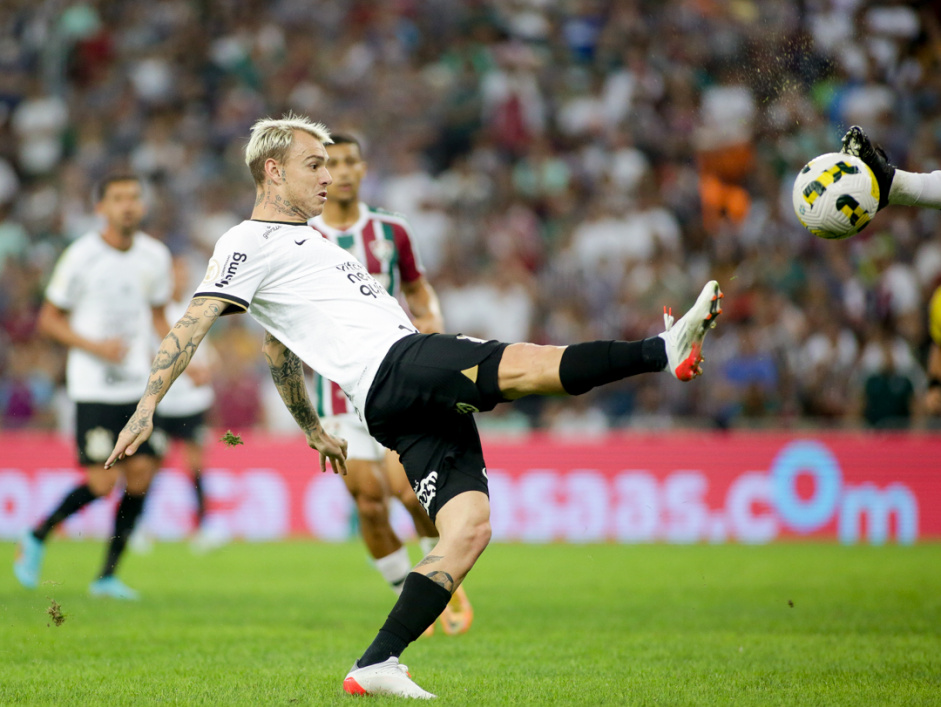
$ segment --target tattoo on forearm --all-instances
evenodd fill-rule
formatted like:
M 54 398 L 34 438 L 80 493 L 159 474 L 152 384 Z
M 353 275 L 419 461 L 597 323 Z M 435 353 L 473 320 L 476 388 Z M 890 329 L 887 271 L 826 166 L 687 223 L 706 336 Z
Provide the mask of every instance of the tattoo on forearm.
M 298 356 L 288 349 L 273 336 L 266 332 L 265 343 L 265 354 L 273 381 L 282 399 L 298 425 L 308 434 L 321 430 L 320 420 L 310 401 L 303 375 L 303 365 Z
M 440 571 L 434 571 L 426 576 L 432 581 L 448 591 L 453 593 L 454 589 L 454 581 L 451 575 L 446 572 Z
M 222 310 L 218 303 L 204 298 L 194 299 L 184 316 L 178 321 L 163 340 L 152 365 L 145 395 L 154 395 L 161 399 L 174 381 L 185 369 L 191 360 L 205 332 L 220 315 Z M 203 333 L 186 331 L 199 324 L 207 325 Z
M 435 555 L 429 554 L 424 558 L 415 566 L 416 568 L 435 563 L 443 559 L 444 555 Z

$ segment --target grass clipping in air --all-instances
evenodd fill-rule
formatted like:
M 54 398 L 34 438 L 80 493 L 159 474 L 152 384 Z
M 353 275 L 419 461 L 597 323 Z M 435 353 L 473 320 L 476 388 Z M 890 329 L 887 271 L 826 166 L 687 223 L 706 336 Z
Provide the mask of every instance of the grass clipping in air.
M 234 434 L 230 429 L 219 439 L 228 447 L 232 447 L 244 444 L 240 436 L 241 435 Z
M 51 603 L 46 612 L 50 616 L 53 623 L 56 627 L 61 626 L 64 622 L 67 616 L 61 612 L 61 607 L 55 599 L 50 599 Z

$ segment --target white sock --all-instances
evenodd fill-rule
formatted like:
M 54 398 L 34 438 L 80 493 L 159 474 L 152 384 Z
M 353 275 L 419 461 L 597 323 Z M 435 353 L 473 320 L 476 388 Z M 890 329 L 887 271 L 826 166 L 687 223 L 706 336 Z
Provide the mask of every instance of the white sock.
M 397 594 L 401 594 L 403 584 L 412 567 L 410 559 L 406 548 L 403 546 L 398 550 L 384 557 L 374 560 L 375 567 L 390 586 Z
M 941 209 L 941 170 L 937 170 L 930 173 L 912 173 L 896 169 L 889 195 L 889 204 L 908 205 Z
M 439 538 L 435 537 L 429 537 L 421 536 L 419 539 L 419 543 L 423 556 L 427 556 L 436 545 Z

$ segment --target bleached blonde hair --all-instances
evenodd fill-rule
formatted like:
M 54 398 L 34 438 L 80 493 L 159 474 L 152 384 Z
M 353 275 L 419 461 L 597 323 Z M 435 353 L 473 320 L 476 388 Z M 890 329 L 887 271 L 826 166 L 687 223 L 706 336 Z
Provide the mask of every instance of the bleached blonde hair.
M 283 162 L 292 143 L 294 131 L 305 131 L 325 145 L 332 144 L 329 130 L 324 124 L 311 121 L 308 117 L 289 112 L 280 119 L 264 118 L 257 121 L 250 130 L 251 136 L 245 150 L 245 162 L 249 168 L 256 185 L 264 183 L 264 164 L 270 158 L 279 162 Z

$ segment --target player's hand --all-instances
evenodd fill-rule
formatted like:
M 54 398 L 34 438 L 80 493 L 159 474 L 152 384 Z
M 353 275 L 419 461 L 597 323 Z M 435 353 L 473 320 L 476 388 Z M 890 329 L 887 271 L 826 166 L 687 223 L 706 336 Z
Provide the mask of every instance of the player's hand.
M 321 428 L 315 432 L 307 435 L 308 445 L 320 453 L 320 464 L 322 472 L 326 472 L 326 464 L 328 459 L 334 472 L 343 475 L 347 474 L 346 460 L 348 443 L 345 439 L 333 436 Z
M 119 363 L 125 358 L 128 348 L 124 341 L 118 338 L 112 338 L 97 342 L 92 351 L 94 355 L 111 363 Z
M 125 458 L 125 456 L 133 455 L 137 450 L 151 435 L 154 428 L 152 418 L 154 412 L 138 409 L 122 430 L 119 436 L 114 448 L 104 466 L 105 470 L 111 468 L 116 462 Z

